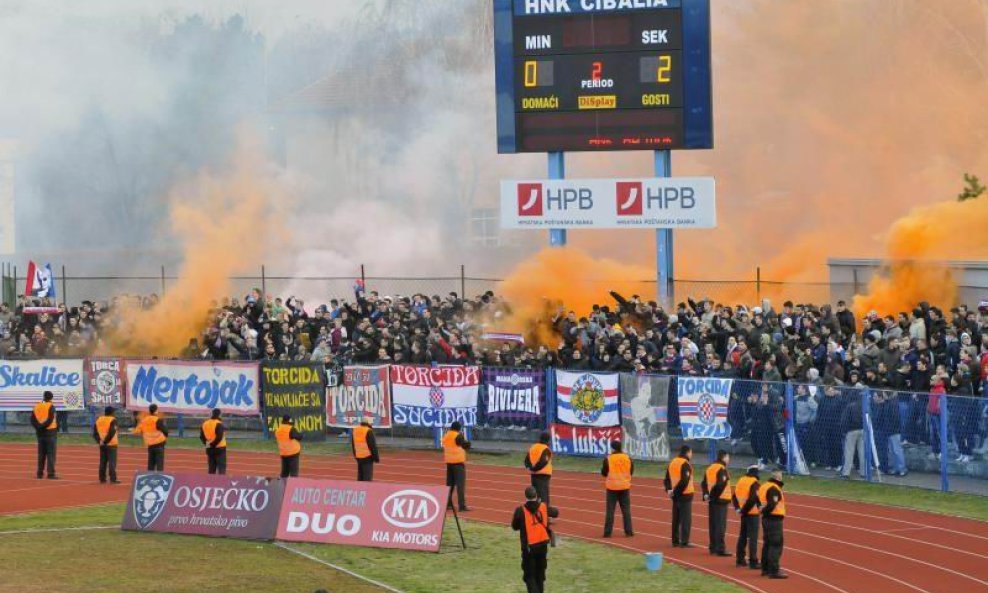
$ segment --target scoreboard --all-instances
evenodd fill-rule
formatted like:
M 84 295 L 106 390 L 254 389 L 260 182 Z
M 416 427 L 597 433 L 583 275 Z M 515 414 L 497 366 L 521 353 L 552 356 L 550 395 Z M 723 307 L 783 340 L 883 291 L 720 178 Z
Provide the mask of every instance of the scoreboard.
M 498 149 L 499 153 L 577 151 L 694 149 L 713 147 L 709 0 L 494 0 Z

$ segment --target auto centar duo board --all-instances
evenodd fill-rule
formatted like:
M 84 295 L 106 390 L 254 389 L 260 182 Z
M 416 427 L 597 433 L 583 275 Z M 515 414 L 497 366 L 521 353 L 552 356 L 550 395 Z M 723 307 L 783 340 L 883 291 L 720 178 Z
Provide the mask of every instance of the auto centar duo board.
M 709 0 L 494 0 L 498 147 L 499 153 L 574 151 L 704 149 L 713 147 Z

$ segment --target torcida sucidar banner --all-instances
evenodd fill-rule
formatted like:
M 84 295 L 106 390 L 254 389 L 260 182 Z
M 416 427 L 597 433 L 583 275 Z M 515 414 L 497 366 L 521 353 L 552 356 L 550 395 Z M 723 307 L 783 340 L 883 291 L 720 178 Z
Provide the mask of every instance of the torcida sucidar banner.
M 733 379 L 677 377 L 679 416 L 683 439 L 725 439 L 731 437 L 731 426 L 728 421 L 728 406 L 733 383 Z
M 134 481 L 122 525 L 123 530 L 172 533 L 262 540 L 271 540 L 275 536 L 283 495 L 283 481 L 256 477 L 237 477 L 201 474 L 138 473 Z
M 557 418 L 562 422 L 576 426 L 612 427 L 620 424 L 620 403 L 618 391 L 618 373 L 575 372 L 556 370 Z
M 621 416 L 624 440 L 624 452 L 634 459 L 640 460 L 663 461 L 669 459 L 670 450 L 667 427 L 668 423 L 668 395 L 671 378 L 627 373 L 622 373 L 620 377 L 622 408 Z
M 219 408 L 227 415 L 257 415 L 259 411 L 259 363 L 125 360 L 123 364 L 126 378 L 127 410 L 145 411 L 152 403 L 157 404 L 162 412 L 179 413 L 207 416 L 213 408 Z
M 477 409 L 481 372 L 478 366 L 452 366 L 424 367 L 404 365 L 391 365 L 394 422 L 399 425 L 435 427 L 448 427 L 453 421 L 459 421 L 464 427 L 477 425 Z
M 391 406 L 390 371 L 388 366 L 364 366 L 356 365 L 344 367 L 343 376 L 341 384 L 327 388 L 327 405 L 326 409 L 329 425 L 335 427 L 351 427 L 356 425 L 367 418 L 375 428 L 388 428 L 392 427 Z
M 528 370 L 501 368 L 489 368 L 484 370 L 485 395 L 484 400 L 484 422 L 490 426 L 517 426 L 540 429 L 545 412 L 545 372 L 541 370 Z
M 101 408 L 107 406 L 120 406 L 124 405 L 123 383 L 120 358 L 87 358 L 84 363 L 85 375 L 85 393 L 87 405 L 96 408 Z
M 0 361 L 0 411 L 31 411 L 34 405 L 41 401 L 43 392 L 47 390 L 53 392 L 53 402 L 57 410 L 80 410 L 84 408 L 83 375 L 83 359 L 44 359 L 43 360 L 23 361 L 6 360 Z
M 284 541 L 323 543 L 438 552 L 441 544 L 448 491 L 446 487 L 395 484 L 375 482 L 359 482 L 288 478 L 277 531 L 277 539 Z
M 553 423 L 550 430 L 552 449 L 555 454 L 579 456 L 600 457 L 610 454 L 610 442 L 616 440 L 620 441 L 622 437 L 621 427 L 608 427 L 602 428 L 575 426 Z
M 276 430 L 283 416 L 288 415 L 292 417 L 295 429 L 302 433 L 306 441 L 324 441 L 326 437 L 324 372 L 322 363 L 290 362 L 273 362 L 263 362 L 261 368 L 263 385 L 264 409 L 265 421 L 270 431 Z

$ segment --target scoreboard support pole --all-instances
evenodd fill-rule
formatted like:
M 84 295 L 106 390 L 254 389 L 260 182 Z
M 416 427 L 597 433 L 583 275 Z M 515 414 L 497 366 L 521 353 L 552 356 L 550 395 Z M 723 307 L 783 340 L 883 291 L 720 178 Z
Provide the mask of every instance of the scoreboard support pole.
M 550 152 L 548 155 L 548 178 L 551 180 L 560 180 L 565 178 L 565 152 Z M 566 229 L 550 229 L 549 234 L 550 247 L 564 247 L 567 242 L 567 233 Z
M 656 229 L 657 286 L 658 302 L 670 312 L 674 306 L 674 252 L 673 229 Z M 671 152 L 667 150 L 656 150 L 654 154 L 654 173 L 657 178 L 671 177 Z

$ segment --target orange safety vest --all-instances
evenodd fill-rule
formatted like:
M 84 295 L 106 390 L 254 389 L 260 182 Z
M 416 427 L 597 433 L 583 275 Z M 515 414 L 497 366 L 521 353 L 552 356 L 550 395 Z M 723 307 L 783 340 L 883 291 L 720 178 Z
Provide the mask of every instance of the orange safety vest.
M 786 515 L 785 499 L 783 491 L 777 484 L 768 481 L 764 486 L 759 495 L 764 495 L 764 497 L 761 501 L 763 505 L 767 503 L 769 493 L 773 489 L 778 490 L 780 498 L 776 506 L 770 514 L 772 516 L 785 517 Z
M 751 491 L 753 487 L 757 498 L 759 483 L 756 478 L 749 476 L 743 476 L 738 481 L 735 490 L 735 494 L 742 508 L 752 493 Z M 748 512 L 748 516 L 754 516 L 760 514 L 757 505 L 751 508 Z
M 687 459 L 683 457 L 677 457 L 671 461 L 668 467 L 668 470 L 672 487 L 674 489 L 681 479 L 684 465 L 692 467 Z M 695 493 L 694 480 L 691 478 L 682 493 L 685 495 Z
M 101 446 L 109 432 L 112 424 L 116 419 L 113 416 L 105 416 L 98 417 L 95 423 L 95 427 L 100 440 Z M 106 446 L 116 447 L 118 444 L 118 434 L 114 434 L 114 436 Z
M 292 425 L 283 423 L 276 429 L 275 434 L 280 456 L 284 457 L 288 457 L 300 454 L 301 450 L 301 445 L 299 441 L 290 438 L 290 433 L 293 427 Z
M 157 429 L 157 423 L 159 418 L 155 415 L 149 414 L 142 420 L 134 430 L 134 432 L 142 435 L 143 441 L 146 447 L 150 447 L 165 443 L 168 439 L 162 432 Z
M 705 470 L 705 479 L 707 484 L 708 492 L 712 491 L 713 487 L 717 484 L 717 475 L 721 469 L 727 469 L 724 465 L 719 462 L 714 462 Z M 726 501 L 730 501 L 732 497 L 732 493 L 729 473 L 728 476 L 728 482 L 718 500 Z
M 457 431 L 451 430 L 446 432 L 441 441 L 444 452 L 444 459 L 446 464 L 461 464 L 466 462 L 467 455 L 465 449 L 456 444 L 456 440 L 460 433 Z
M 526 539 L 528 546 L 532 546 L 545 543 L 550 541 L 548 526 L 548 512 L 546 503 L 539 504 L 538 512 L 534 515 L 526 506 L 522 506 L 525 522 Z
M 216 427 L 221 424 L 221 421 L 216 419 L 209 419 L 202 423 L 202 429 L 207 442 L 206 443 L 207 449 L 216 437 Z M 225 434 L 224 436 L 216 448 L 226 448 L 227 444 Z
M 373 456 L 367 442 L 367 437 L 371 429 L 363 425 L 359 425 L 353 428 L 352 434 L 354 454 L 356 459 L 365 459 Z
M 543 452 L 549 449 L 549 447 L 542 443 L 536 443 L 530 447 L 528 455 L 530 463 L 534 466 L 541 459 Z M 536 475 L 552 475 L 552 454 L 550 449 L 549 454 L 549 460 L 546 466 L 539 471 L 531 472 Z
M 608 473 L 605 484 L 606 489 L 612 491 L 619 491 L 630 490 L 632 478 L 631 471 L 632 463 L 630 457 L 623 453 L 614 453 L 608 456 Z
M 45 422 L 50 415 L 54 415 L 53 409 L 53 404 L 49 402 L 40 402 L 34 406 L 33 413 L 36 420 L 40 423 Z M 58 427 L 57 420 L 54 416 L 51 423 L 47 428 L 47 430 L 56 430 Z

